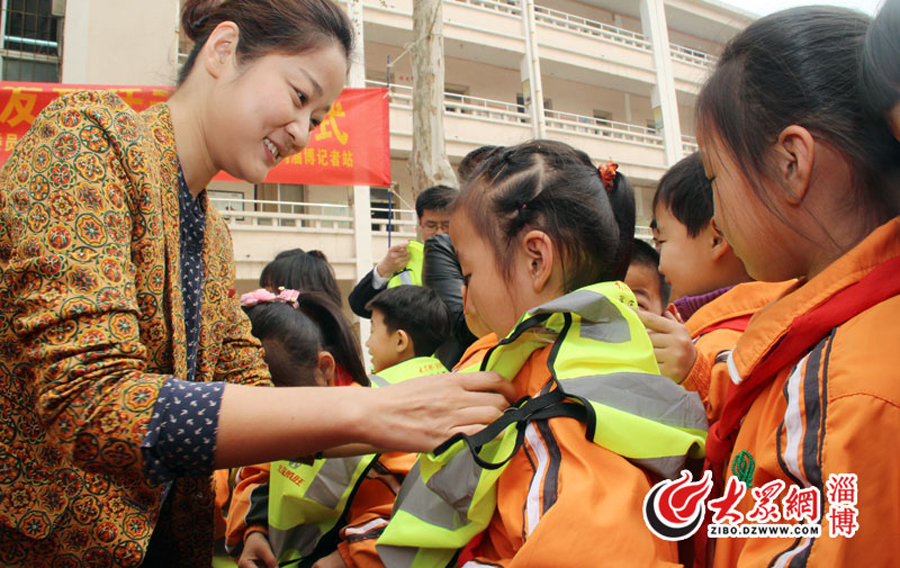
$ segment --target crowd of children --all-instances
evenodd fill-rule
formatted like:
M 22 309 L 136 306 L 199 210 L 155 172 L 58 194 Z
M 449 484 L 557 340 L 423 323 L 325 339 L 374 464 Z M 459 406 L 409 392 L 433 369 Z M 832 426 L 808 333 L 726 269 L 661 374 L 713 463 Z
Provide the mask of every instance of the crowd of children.
M 808 7 L 779 13 L 754 23 L 730 43 L 698 100 L 700 151 L 682 159 L 661 178 L 653 202 L 653 246 L 634 237 L 634 201 L 627 179 L 611 164 L 597 169 L 585 154 L 556 141 L 538 140 L 516 146 L 480 148 L 466 162 L 461 191 L 449 205 L 451 246 L 462 273 L 464 317 L 477 340 L 463 355 L 456 370 L 493 370 L 512 382 L 520 401 L 485 432 L 456 436 L 430 454 L 387 453 L 353 457 L 325 457 L 242 470 L 229 515 L 228 543 L 242 566 L 276 566 L 291 561 L 310 566 L 584 566 L 597 564 L 670 566 L 693 562 L 698 566 L 848 565 L 864 558 L 877 565 L 887 543 L 877 544 L 886 526 L 900 526 L 894 499 L 884 498 L 894 475 L 870 449 L 893 447 L 891 429 L 900 425 L 900 393 L 890 379 L 897 357 L 876 345 L 895 345 L 900 234 L 897 218 L 898 121 L 898 76 L 884 80 L 885 50 L 897 47 L 882 36 L 898 29 L 898 1 L 887 3 L 876 25 L 850 10 Z M 701 530 L 681 548 L 649 532 L 643 502 L 654 484 L 699 464 L 703 457 L 714 481 L 710 500 L 734 490 L 738 458 L 753 464 L 739 479 L 749 488 L 794 486 L 826 495 L 828 475 L 851 473 L 858 488 L 852 538 L 835 535 L 836 518 L 823 509 L 813 521 L 833 531 L 817 538 L 711 539 Z M 354 338 L 331 301 L 319 294 L 286 295 L 269 281 L 265 298 L 249 310 L 254 332 L 263 342 L 274 380 L 307 367 L 327 385 L 341 368 L 361 384 L 359 367 L 340 358 Z M 401 286 L 383 291 L 364 306 L 371 315 L 372 386 L 446 370 L 432 355 L 452 331 L 441 297 L 426 287 Z M 308 313 L 315 302 L 329 315 L 315 320 L 321 332 L 302 355 L 274 342 L 262 322 L 279 326 L 277 338 L 307 338 L 275 313 Z M 314 495 L 315 482 L 332 484 L 329 504 Z M 754 503 L 738 495 L 733 510 L 746 518 Z M 881 86 L 877 98 L 862 90 L 861 84 Z M 344 339 L 338 344 L 324 340 L 329 328 Z M 867 33 L 866 68 L 859 69 Z
M 614 565 L 671 565 L 688 562 L 718 566 L 795 565 L 846 565 L 866 556 L 874 564 L 886 553 L 875 544 L 885 524 L 899 526 L 894 500 L 882 496 L 894 472 L 866 448 L 889 448 L 900 396 L 890 379 L 894 353 L 874 345 L 895 345 L 898 284 L 897 167 L 897 77 L 884 81 L 885 51 L 897 46 L 881 37 L 898 27 L 897 1 L 886 4 L 876 26 L 851 10 L 803 7 L 756 21 L 729 44 L 698 102 L 700 152 L 685 157 L 661 178 L 653 202 L 653 246 L 633 237 L 634 206 L 627 180 L 611 166 L 596 169 L 584 154 L 556 141 L 539 140 L 512 147 L 480 149 L 451 208 L 450 235 L 462 270 L 464 310 L 467 326 L 480 338 L 463 356 L 457 370 L 494 370 L 512 382 L 521 401 L 483 434 L 459 437 L 391 473 L 394 489 L 374 517 L 346 517 L 339 553 L 345 566 L 592 566 L 599 557 Z M 794 485 L 826 495 L 828 475 L 852 473 L 858 486 L 853 539 L 834 535 L 836 518 L 823 509 L 814 520 L 833 531 L 817 538 L 711 539 L 699 531 L 690 547 L 679 548 L 647 531 L 643 501 L 655 481 L 674 478 L 694 458 L 704 458 L 715 483 L 710 499 L 733 489 L 738 457 L 753 464 L 740 480 L 750 488 Z M 408 286 L 388 290 L 371 302 L 373 329 L 368 344 L 376 374 L 411 357 L 429 356 L 438 343 L 419 340 L 390 307 Z M 365 561 L 346 553 L 346 541 L 365 542 Z M 737 497 L 733 510 L 749 516 L 753 501 Z M 881 89 L 877 98 L 861 90 L 862 78 Z M 858 66 L 868 31 L 867 68 Z
M 875 20 L 839 7 L 803 7 L 770 14 L 742 30 L 727 46 L 696 101 L 699 150 L 670 167 L 655 189 L 652 245 L 635 238 L 635 202 L 630 182 L 614 162 L 598 167 L 582 152 L 553 139 L 480 148 L 462 161 L 459 190 L 438 186 L 428 210 L 442 277 L 428 279 L 426 262 L 409 265 L 405 246 L 392 251 L 354 291 L 348 304 L 372 320 L 368 369 L 326 256 L 297 249 L 280 253 L 261 273 L 259 289 L 240 297 L 251 333 L 261 345 L 274 387 L 348 387 L 347 396 L 443 373 L 449 379 L 475 372 L 497 374 L 512 386 L 514 403 L 482 430 L 484 407 L 458 408 L 455 434 L 428 454 L 393 451 L 398 445 L 331 444 L 331 450 L 216 473 L 215 532 L 239 567 L 887 566 L 900 554 L 899 468 L 890 462 L 900 427 L 900 0 L 887 0 Z M 804 525 L 810 532 L 768 538 L 717 538 L 709 519 Z M 704 490 L 660 505 L 648 500 L 665 483 L 694 477 Z M 0 532 L 1 558 L 21 560 L 25 537 Z M 652 516 L 682 519 L 679 538 L 662 538 Z M 452 339 L 454 377 L 438 356 Z M 400 270 L 417 272 L 415 284 L 390 280 Z M 396 440 L 397 436 L 348 437 L 340 440 Z M 0 494 L 0 523 L 11 501 Z

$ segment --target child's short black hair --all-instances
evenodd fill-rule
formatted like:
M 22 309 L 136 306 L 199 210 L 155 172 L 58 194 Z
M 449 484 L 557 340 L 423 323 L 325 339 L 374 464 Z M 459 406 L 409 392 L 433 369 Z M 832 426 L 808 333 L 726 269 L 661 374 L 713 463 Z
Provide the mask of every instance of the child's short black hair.
M 660 257 L 655 248 L 643 240 L 635 237 L 631 257 L 631 263 L 649 267 L 656 271 L 659 276 L 659 283 L 660 297 L 663 307 L 667 306 L 669 302 L 670 288 L 663 274 L 659 273 L 659 265 Z
M 437 185 L 428 188 L 421 192 L 416 200 L 415 206 L 417 217 L 421 218 L 426 210 L 440 212 L 444 211 L 457 196 L 458 190 L 452 187 L 441 185 Z
M 686 226 L 688 235 L 693 238 L 698 236 L 709 224 L 714 214 L 712 186 L 705 173 L 700 153 L 694 152 L 671 167 L 660 179 L 654 197 L 652 206 L 654 213 L 658 206 L 664 206 L 681 223 Z
M 410 336 L 416 357 L 431 356 L 435 351 L 450 335 L 450 319 L 448 311 L 444 303 L 433 289 L 412 285 L 401 285 L 381 292 L 366 304 L 366 309 L 374 312 L 376 310 L 381 313 L 387 330 L 391 333 L 398 330 L 403 330 Z

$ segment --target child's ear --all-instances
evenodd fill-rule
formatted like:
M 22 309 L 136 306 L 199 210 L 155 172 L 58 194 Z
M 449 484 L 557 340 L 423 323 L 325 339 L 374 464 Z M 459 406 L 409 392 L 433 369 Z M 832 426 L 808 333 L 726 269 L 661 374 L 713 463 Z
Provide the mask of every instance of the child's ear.
M 549 236 L 545 232 L 538 230 L 529 230 L 522 239 L 522 247 L 524 254 L 524 260 L 527 264 L 528 275 L 535 293 L 541 293 L 547 285 L 553 275 L 553 269 L 555 257 L 555 250 Z
M 408 349 L 412 344 L 411 338 L 407 332 L 401 329 L 394 332 L 394 343 L 397 353 L 402 353 Z
M 711 240 L 711 253 L 713 261 L 718 261 L 723 258 L 726 254 L 732 250 L 730 246 L 717 226 L 714 219 L 710 219 L 709 233 Z
M 808 130 L 798 125 L 791 125 L 782 130 L 772 152 L 773 170 L 776 178 L 784 189 L 784 199 L 787 204 L 795 206 L 803 202 L 809 187 L 815 155 L 815 140 Z
M 211 33 L 203 49 L 205 67 L 210 75 L 215 78 L 222 76 L 229 64 L 233 64 L 239 37 L 239 29 L 233 22 L 227 21 L 219 24 Z
M 333 356 L 328 351 L 319 351 L 316 364 L 316 369 L 319 375 L 325 383 L 323 386 L 333 386 L 334 384 L 336 373 L 336 362 Z

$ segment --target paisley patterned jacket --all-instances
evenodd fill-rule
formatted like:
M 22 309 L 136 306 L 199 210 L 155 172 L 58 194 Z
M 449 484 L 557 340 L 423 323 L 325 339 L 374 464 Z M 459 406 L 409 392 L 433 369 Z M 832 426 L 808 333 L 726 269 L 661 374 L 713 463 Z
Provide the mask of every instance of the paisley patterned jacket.
M 80 91 L 60 98 L 46 108 L 16 148 L 0 175 L 0 496 L 0 566 L 139 566 L 155 526 L 175 567 L 210 565 L 213 530 L 213 493 L 209 478 L 179 479 L 163 502 L 163 487 L 150 484 L 143 475 L 141 447 L 159 390 L 168 376 L 185 377 L 186 363 L 179 248 L 178 162 L 168 107 L 162 103 L 138 114 L 113 93 Z M 234 265 L 230 233 L 213 207 L 207 209 L 203 254 L 205 271 L 196 380 L 270 384 L 259 347 L 233 293 Z

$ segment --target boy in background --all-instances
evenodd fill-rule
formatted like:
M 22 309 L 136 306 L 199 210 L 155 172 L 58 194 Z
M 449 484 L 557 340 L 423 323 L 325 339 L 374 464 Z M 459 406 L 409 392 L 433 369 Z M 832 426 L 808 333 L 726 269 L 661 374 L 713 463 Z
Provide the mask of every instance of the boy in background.
M 752 282 L 743 265 L 715 225 L 711 182 L 707 179 L 699 153 L 695 152 L 675 164 L 660 180 L 653 202 L 656 231 L 654 235 L 660 255 L 659 270 L 671 286 L 673 301 L 662 316 L 647 312 L 638 313 L 653 343 L 661 373 L 688 389 L 698 392 L 705 405 L 710 422 L 718 418 L 729 381 L 726 359 L 755 311 L 781 295 L 790 283 Z
M 668 304 L 670 289 L 659 269 L 659 253 L 649 243 L 635 237 L 629 267 L 624 281 L 634 293 L 640 309 L 661 316 Z
M 402 286 L 384 290 L 367 303 L 366 309 L 372 313 L 372 324 L 370 336 L 366 343 L 371 358 L 373 371 L 377 374 L 396 374 L 398 366 L 422 368 L 420 375 L 447 372 L 441 363 L 432 356 L 434 352 L 448 336 L 450 331 L 449 315 L 443 302 L 433 289 L 423 287 Z
M 375 543 L 389 520 L 397 491 L 416 459 L 416 454 L 395 452 L 365 456 L 321 458 L 310 464 L 294 462 L 275 462 L 267 482 L 250 487 L 238 487 L 248 498 L 235 499 L 232 503 L 242 503 L 239 509 L 232 508 L 229 513 L 228 542 L 243 542 L 239 564 L 275 567 L 286 562 L 316 560 L 316 566 L 370 567 L 382 565 L 375 550 Z M 365 306 L 372 314 L 372 332 L 367 343 L 375 375 L 368 377 L 375 388 L 421 376 L 448 372 L 443 364 L 431 354 L 450 336 L 450 320 L 446 306 L 434 290 L 419 286 L 400 286 L 382 291 Z M 320 500 L 315 491 L 319 487 L 329 487 Z M 299 518 L 312 521 L 300 524 Z

